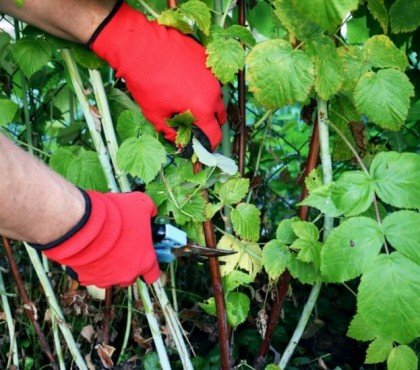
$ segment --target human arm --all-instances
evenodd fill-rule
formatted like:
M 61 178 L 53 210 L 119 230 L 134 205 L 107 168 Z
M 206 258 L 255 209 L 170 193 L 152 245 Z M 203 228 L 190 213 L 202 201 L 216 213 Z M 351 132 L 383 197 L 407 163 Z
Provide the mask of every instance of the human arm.
M 156 215 L 156 207 L 148 196 L 141 193 L 105 194 L 89 191 L 84 193 L 38 160 L 16 146 L 0 133 L 0 205 L 0 234 L 15 239 L 30 242 L 33 246 L 42 251 L 51 259 L 72 268 L 78 275 L 78 280 L 84 285 L 95 285 L 99 287 L 107 287 L 113 285 L 130 285 L 137 277 L 142 276 L 148 284 L 154 282 L 159 276 L 159 268 L 152 241 L 151 218 Z
M 176 114 L 190 110 L 195 118 L 194 124 L 198 128 L 195 133 L 208 148 L 214 150 L 221 140 L 221 126 L 226 120 L 226 111 L 222 100 L 220 84 L 206 65 L 206 56 L 205 49 L 191 37 L 182 34 L 175 29 L 162 26 L 150 21 L 142 14 L 120 1 L 115 4 L 107 0 L 101 5 L 99 0 L 80 1 L 76 0 L 25 0 L 22 10 L 16 7 L 13 0 L 6 0 L 0 4 L 0 9 L 59 36 L 85 43 L 87 40 L 92 51 L 107 61 L 116 71 L 116 75 L 126 81 L 127 86 L 148 120 L 170 141 L 175 141 L 176 131 L 168 125 L 167 120 Z

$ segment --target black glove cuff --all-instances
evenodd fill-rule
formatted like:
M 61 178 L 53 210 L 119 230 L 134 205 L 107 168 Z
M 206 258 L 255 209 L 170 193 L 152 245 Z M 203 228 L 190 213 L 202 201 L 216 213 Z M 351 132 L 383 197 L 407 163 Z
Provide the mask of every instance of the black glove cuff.
M 48 250 L 53 248 L 59 245 L 69 239 L 74 235 L 81 229 L 82 229 L 87 222 L 90 216 L 91 212 L 91 201 L 88 195 L 84 190 L 79 188 L 84 198 L 85 202 L 85 213 L 76 225 L 69 231 L 61 237 L 50 243 L 46 244 L 42 244 L 28 243 L 30 246 L 39 251 Z
M 204 147 L 204 148 L 210 152 L 212 152 L 211 147 L 210 141 L 208 138 L 201 129 L 196 126 L 193 126 L 192 131 L 193 136 L 195 136 L 200 142 Z M 189 143 L 182 149 L 181 154 L 182 158 L 189 159 L 191 158 L 194 153 L 194 151 L 192 143 L 192 136 L 191 139 Z
M 86 48 L 90 50 L 92 45 L 104 27 L 108 24 L 115 14 L 119 9 L 124 2 L 124 0 L 118 0 L 109 14 L 99 25 L 97 28 L 93 33 L 86 44 L 85 43 Z

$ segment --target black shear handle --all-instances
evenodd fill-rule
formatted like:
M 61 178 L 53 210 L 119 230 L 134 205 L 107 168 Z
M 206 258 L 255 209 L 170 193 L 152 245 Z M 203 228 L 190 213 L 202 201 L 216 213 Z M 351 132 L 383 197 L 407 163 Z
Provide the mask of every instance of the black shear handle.
M 151 226 L 152 230 L 152 238 L 154 243 L 157 243 L 165 239 L 166 233 L 166 225 L 164 224 L 160 224 L 155 222 L 155 218 L 152 218 L 152 222 Z

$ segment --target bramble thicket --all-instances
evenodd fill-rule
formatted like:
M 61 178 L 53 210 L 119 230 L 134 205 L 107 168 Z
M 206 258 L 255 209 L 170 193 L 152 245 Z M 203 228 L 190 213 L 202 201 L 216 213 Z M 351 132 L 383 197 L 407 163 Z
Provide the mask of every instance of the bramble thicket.
M 77 286 L 58 265 L 52 265 L 24 244 L 3 239 L 5 249 L 0 252 L 0 367 L 5 369 L 84 368 L 147 369 L 166 368 L 227 369 L 364 369 L 417 370 L 418 362 L 420 323 L 420 175 L 419 137 L 420 105 L 419 45 L 420 5 L 419 0 L 237 0 L 190 0 L 168 5 L 162 0 L 129 0 L 132 5 L 160 23 L 196 37 L 207 48 L 207 65 L 222 83 L 229 119 L 223 130 L 223 142 L 214 156 L 195 147 L 196 153 L 188 160 L 154 131 L 128 93 L 123 80 L 117 80 L 108 65 L 81 46 L 54 37 L 4 15 L 0 25 L 10 33 L 0 31 L 0 131 L 79 187 L 104 191 L 144 190 L 154 199 L 162 219 L 180 226 L 198 244 L 238 251 L 235 255 L 209 260 L 189 256 L 162 266 L 163 280 L 149 292 L 141 281 L 129 289 L 115 288 L 106 292 L 106 300 L 96 298 L 104 292 Z M 194 118 L 187 110 L 172 118 L 169 123 L 178 129 L 177 144 L 190 143 Z

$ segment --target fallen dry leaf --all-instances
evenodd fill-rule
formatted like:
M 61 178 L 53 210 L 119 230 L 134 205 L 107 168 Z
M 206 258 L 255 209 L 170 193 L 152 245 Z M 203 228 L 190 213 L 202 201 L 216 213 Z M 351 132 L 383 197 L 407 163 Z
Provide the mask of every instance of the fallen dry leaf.
M 81 335 L 90 343 L 92 343 L 92 340 L 95 334 L 95 331 L 92 325 L 86 325 L 88 326 L 84 326 L 81 331 Z
M 104 344 L 100 344 L 95 347 L 97 349 L 98 355 L 99 356 L 104 367 L 108 369 L 112 368 L 114 365 L 112 360 L 112 356 L 115 351 L 115 348 L 111 346 Z

